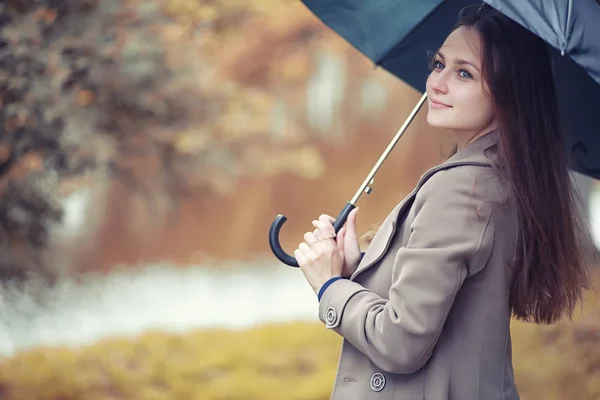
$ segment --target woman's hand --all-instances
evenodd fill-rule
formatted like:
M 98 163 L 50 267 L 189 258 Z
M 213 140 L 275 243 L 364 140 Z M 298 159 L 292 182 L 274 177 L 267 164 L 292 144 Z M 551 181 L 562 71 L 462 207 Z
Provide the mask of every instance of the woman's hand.
M 331 229 L 316 229 L 312 232 L 305 233 L 304 240 L 294 252 L 294 254 L 302 271 L 313 290 L 317 294 L 324 283 L 332 278 L 341 276 L 344 264 L 344 255 L 343 246 L 336 243 L 334 230 L 332 226 Z
M 354 208 L 349 214 L 345 224 L 338 233 L 336 240 L 338 244 L 342 246 L 344 255 L 344 264 L 341 277 L 348 278 L 356 271 L 361 258 L 361 252 L 358 238 L 356 230 L 356 219 L 358 208 Z M 324 214 L 319 217 L 319 220 L 312 221 L 313 226 L 320 230 L 323 234 L 334 231 L 333 224 L 336 220 L 328 215 Z

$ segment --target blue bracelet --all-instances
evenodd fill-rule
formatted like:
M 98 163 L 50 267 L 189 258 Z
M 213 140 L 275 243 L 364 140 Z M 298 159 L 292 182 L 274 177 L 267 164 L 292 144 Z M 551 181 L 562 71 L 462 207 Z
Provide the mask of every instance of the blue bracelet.
M 323 284 L 323 285 L 320 289 L 318 295 L 318 300 L 320 301 L 321 298 L 326 289 L 334 282 L 338 280 L 343 279 L 342 277 L 333 277 Z

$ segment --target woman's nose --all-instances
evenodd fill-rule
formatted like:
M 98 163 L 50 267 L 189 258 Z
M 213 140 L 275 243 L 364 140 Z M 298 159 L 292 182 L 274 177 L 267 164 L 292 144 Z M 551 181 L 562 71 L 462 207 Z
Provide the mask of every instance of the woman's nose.
M 447 78 L 446 75 L 447 75 L 445 69 L 440 72 L 432 75 L 430 75 L 431 82 L 431 86 L 432 88 L 435 92 L 444 93 L 444 94 L 448 92 Z

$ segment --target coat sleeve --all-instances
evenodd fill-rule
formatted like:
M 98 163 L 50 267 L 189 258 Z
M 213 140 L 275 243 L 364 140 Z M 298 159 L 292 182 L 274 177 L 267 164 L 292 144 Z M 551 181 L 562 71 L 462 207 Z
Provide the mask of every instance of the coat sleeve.
M 341 335 L 364 354 L 381 369 L 388 372 L 409 374 L 418 370 L 427 362 L 439 337 L 456 295 L 467 276 L 483 268 L 489 258 L 493 241 L 492 211 L 480 185 L 475 182 L 474 176 L 458 169 L 478 167 L 460 167 L 436 173 L 417 193 L 414 204 L 415 214 L 407 244 L 394 255 L 386 254 L 383 260 L 393 260 L 396 280 L 390 284 L 389 299 L 385 299 L 353 281 L 345 279 L 334 282 L 325 293 L 319 304 L 319 317 L 328 327 Z

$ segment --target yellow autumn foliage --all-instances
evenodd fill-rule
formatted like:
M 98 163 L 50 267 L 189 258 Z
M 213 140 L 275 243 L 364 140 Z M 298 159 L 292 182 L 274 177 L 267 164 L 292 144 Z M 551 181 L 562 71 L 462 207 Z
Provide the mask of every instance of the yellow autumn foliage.
M 319 323 L 298 323 L 272 325 L 240 331 L 212 330 L 181 334 L 149 332 L 135 338 L 121 338 L 106 340 L 78 349 L 60 347 L 35 349 L 22 352 L 0 364 L 0 397 L 4 400 L 134 400 L 188 399 L 193 400 L 328 400 L 333 384 L 342 339 Z M 600 301 L 591 293 L 582 313 L 577 314 L 572 322 L 567 319 L 549 327 L 514 321 L 512 326 L 515 373 L 522 400 L 600 400 Z
M 272 326 L 240 332 L 222 331 L 218 330 L 180 335 L 152 332 L 133 339 L 117 339 L 107 340 L 78 350 L 66 348 L 45 348 L 24 352 L 0 365 L 0 391 L 3 400 L 37 400 L 78 399 L 92 400 L 123 399 L 140 400 L 169 399 L 236 400 L 259 399 L 328 400 L 335 371 L 340 343 L 339 337 L 316 324 L 299 324 Z
M 188 181 L 208 184 L 216 192 L 232 192 L 237 179 L 246 176 L 272 176 L 283 173 L 292 173 L 308 179 L 318 179 L 326 169 L 325 161 L 316 147 L 318 140 L 302 121 L 306 82 L 311 72 L 311 53 L 304 42 L 298 42 L 297 33 L 318 22 L 299 2 L 264 0 L 250 2 L 234 0 L 157 0 L 161 5 L 162 11 L 169 19 L 161 23 L 157 32 L 164 45 L 167 64 L 175 73 L 168 92 L 184 98 L 188 92 L 192 98 L 194 91 L 201 92 L 203 102 L 198 104 L 198 113 L 173 134 L 173 146 L 180 154 L 187 155 Z M 218 159 L 218 166 L 211 161 Z

